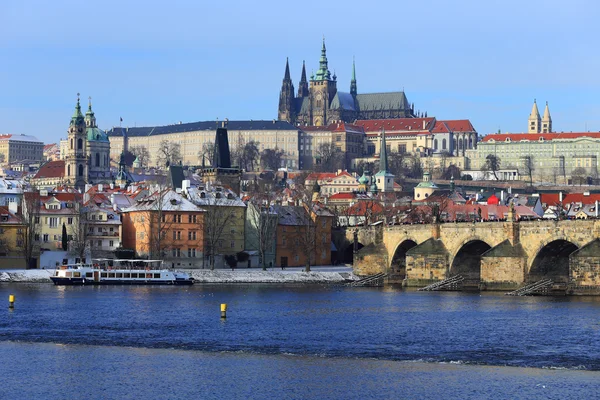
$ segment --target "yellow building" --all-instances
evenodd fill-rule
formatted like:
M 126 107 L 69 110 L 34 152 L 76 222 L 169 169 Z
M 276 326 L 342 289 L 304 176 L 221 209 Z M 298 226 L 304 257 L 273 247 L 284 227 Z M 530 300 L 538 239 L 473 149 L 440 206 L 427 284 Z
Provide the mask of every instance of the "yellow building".
M 21 249 L 23 245 L 23 235 L 25 228 L 21 220 L 17 214 L 17 210 L 16 203 L 10 203 L 9 206 L 0 206 L 0 269 L 20 269 L 26 267 L 25 259 L 22 254 Z
M 24 160 L 37 162 L 43 160 L 44 143 L 35 137 L 27 135 L 22 135 L 4 134 L 0 136 L 0 162 L 14 163 L 24 161 Z

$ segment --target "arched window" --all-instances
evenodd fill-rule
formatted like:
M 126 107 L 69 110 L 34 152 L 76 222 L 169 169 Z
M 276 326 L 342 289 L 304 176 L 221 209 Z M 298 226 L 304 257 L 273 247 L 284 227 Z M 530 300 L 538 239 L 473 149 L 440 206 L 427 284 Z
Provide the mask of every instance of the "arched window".
M 67 176 L 70 176 L 71 172 L 70 169 L 71 171 L 70 165 L 67 165 Z
M 459 138 L 458 142 L 457 145 L 458 143 L 458 148 L 459 150 L 462 149 L 462 138 Z
M 77 144 L 78 142 L 78 146 L 77 149 L 80 150 L 83 148 L 83 140 L 80 138 L 79 137 Z
M 70 148 L 73 149 L 74 143 L 73 139 L 71 139 L 70 142 Z
M 446 147 L 447 143 L 446 139 L 443 139 L 442 142 L 442 150 L 446 150 Z
M 100 166 L 100 154 L 98 153 L 96 153 L 95 158 L 95 166 Z
M 473 147 L 473 142 L 472 137 L 469 137 L 469 147 L 467 148 L 472 149 Z
M 436 138 L 434 141 L 434 150 L 437 150 L 438 148 L 438 141 Z
M 79 172 L 78 174 L 80 177 L 83 176 L 84 168 L 82 164 L 80 164 L 79 167 Z

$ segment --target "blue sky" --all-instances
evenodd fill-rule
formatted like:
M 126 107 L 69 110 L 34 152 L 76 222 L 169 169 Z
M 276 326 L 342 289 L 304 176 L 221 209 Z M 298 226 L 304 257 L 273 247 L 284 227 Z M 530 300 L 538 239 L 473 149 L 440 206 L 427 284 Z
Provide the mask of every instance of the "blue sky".
M 224 1 L 172 0 L 167 2 L 115 1 L 30 0 L 26 1 L 0 1 L 0 133 L 31 134 L 49 143 L 65 136 L 78 91 L 84 100 L 91 95 L 99 125 L 105 129 L 118 124 L 121 116 L 124 126 L 142 126 L 217 119 L 272 119 L 277 117 L 278 96 L 287 56 L 296 90 L 300 76 L 302 60 L 306 60 L 308 73 L 318 68 L 322 35 L 326 38 L 330 70 L 337 73 L 339 89 L 349 91 L 352 57 L 356 58 L 358 93 L 404 90 L 414 107 L 440 119 L 470 119 L 480 133 L 524 131 L 534 97 L 541 106 L 549 100 L 555 131 L 600 131 L 600 57 L 596 25 L 600 15 L 600 4 L 595 1 L 451 1 L 443 0 L 349 2 L 336 0 L 293 2 L 271 1 Z

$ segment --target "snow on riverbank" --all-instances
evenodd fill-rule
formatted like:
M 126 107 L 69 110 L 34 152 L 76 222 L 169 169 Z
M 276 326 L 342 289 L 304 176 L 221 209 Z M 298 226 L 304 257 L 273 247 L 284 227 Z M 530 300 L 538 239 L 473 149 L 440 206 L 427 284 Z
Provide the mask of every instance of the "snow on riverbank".
M 283 270 L 269 269 L 267 272 L 260 269 L 237 269 L 233 271 L 220 269 L 216 270 L 182 270 L 188 273 L 199 283 L 301 283 L 342 283 L 359 279 L 352 273 L 352 269 L 348 267 L 329 267 L 313 267 L 310 273 L 305 272 L 300 268 L 294 268 Z M 54 270 L 2 270 L 0 273 L 0 282 L 18 282 L 41 283 L 51 283 L 50 276 Z

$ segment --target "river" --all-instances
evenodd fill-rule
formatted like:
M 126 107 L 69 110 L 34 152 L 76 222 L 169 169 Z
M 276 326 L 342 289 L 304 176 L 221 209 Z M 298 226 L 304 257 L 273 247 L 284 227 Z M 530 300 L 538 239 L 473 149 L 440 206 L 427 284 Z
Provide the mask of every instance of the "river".
M 1 398 L 87 399 L 170 398 L 333 398 L 595 398 L 600 388 L 600 299 L 589 297 L 511 297 L 496 293 L 428 293 L 386 288 L 344 288 L 328 286 L 196 285 L 189 287 L 57 287 L 47 284 L 0 284 L 0 298 L 7 302 L 9 292 L 16 295 L 15 309 L 0 311 Z M 220 319 L 220 303 L 228 303 L 227 320 Z

